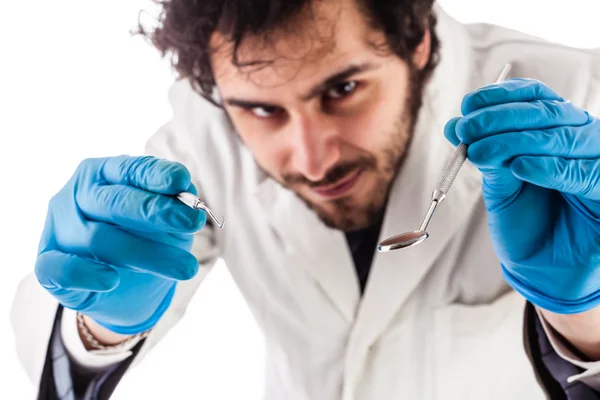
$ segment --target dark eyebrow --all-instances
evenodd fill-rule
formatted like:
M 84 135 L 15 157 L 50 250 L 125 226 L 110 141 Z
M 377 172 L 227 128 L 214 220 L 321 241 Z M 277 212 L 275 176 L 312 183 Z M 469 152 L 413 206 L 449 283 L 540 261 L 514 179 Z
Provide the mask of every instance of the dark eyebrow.
M 279 106 L 274 104 L 253 101 L 240 99 L 236 98 L 226 98 L 225 101 L 228 105 L 235 106 L 246 109 L 261 108 L 279 108 Z
M 353 64 L 327 78 L 321 83 L 310 89 L 306 94 L 300 97 L 303 101 L 307 101 L 311 99 L 330 88 L 347 80 L 353 75 L 374 69 L 378 67 L 377 65 L 369 62 L 358 64 Z M 225 99 L 225 102 L 232 106 L 236 106 L 247 109 L 258 108 L 279 108 L 279 105 L 250 100 L 246 100 L 237 98 L 230 97 Z

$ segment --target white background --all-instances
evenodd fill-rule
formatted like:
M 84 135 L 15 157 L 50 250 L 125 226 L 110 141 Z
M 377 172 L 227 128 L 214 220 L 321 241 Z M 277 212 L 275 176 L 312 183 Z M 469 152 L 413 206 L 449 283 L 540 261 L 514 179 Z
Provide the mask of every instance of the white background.
M 9 319 L 9 311 L 18 281 L 33 269 L 37 245 L 44 221 L 48 199 L 62 187 L 82 158 L 125 154 L 141 154 L 145 140 L 171 115 L 165 95 L 173 76 L 168 66 L 148 44 L 127 34 L 136 23 L 138 10 L 156 11 L 151 2 L 138 0 L 68 1 L 16 1 L 2 0 L 0 30 L 0 250 L 0 399 L 30 399 L 35 395 L 16 357 Z M 116 399 L 150 398 L 240 399 L 250 400 L 261 398 L 264 356 L 261 336 L 221 262 L 201 286 L 184 319 L 148 356 L 143 364 L 130 372 L 131 377 L 117 391 Z M 495 23 L 575 47 L 600 47 L 600 3 L 596 0 L 549 1 L 545 0 L 444 0 L 439 3 L 459 21 Z

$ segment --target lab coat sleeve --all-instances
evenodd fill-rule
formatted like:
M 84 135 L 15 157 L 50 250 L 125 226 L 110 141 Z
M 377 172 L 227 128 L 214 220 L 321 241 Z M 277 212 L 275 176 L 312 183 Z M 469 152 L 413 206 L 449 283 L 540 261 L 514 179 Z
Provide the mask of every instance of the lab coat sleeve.
M 109 367 L 98 370 L 91 370 L 73 363 L 69 358 L 61 338 L 60 325 L 64 308 L 58 308 L 56 320 L 50 340 L 49 349 L 38 392 L 38 399 L 51 400 L 60 400 L 84 398 L 92 398 L 99 400 L 109 399 L 134 358 L 132 357 Z M 132 350 L 133 356 L 143 343 L 138 343 Z
M 567 385 L 571 385 L 577 382 L 581 382 L 593 389 L 600 394 L 600 360 L 596 361 L 583 361 L 581 356 L 577 354 L 575 349 L 560 335 L 551 326 L 543 317 L 540 311 L 536 308 L 535 310 L 537 319 L 547 340 L 551 346 L 553 351 L 547 354 L 555 353 L 556 355 L 551 362 L 548 356 L 546 364 L 551 372 Z M 570 363 L 574 367 L 568 368 L 560 365 L 566 362 Z
M 39 388 L 43 370 L 46 365 L 50 339 L 59 306 L 58 302 L 40 285 L 33 270 L 19 282 L 11 309 L 11 320 L 18 358 L 33 385 Z M 196 173 L 203 170 L 195 163 L 198 155 L 193 152 L 199 148 L 189 140 L 202 140 L 202 129 L 209 130 L 213 124 L 208 121 L 210 114 L 202 112 L 202 107 L 208 107 L 182 82 L 178 82 L 170 89 L 169 98 L 173 111 L 173 118 L 150 137 L 145 146 L 145 154 L 180 162 L 189 168 L 193 181 L 201 197 L 206 186 L 205 181 Z M 131 367 L 137 365 L 143 358 L 167 333 L 183 316 L 189 303 L 197 288 L 216 262 L 220 254 L 220 241 L 211 223 L 208 224 L 196 234 L 191 251 L 200 263 L 199 273 L 192 279 L 178 284 L 172 303 L 161 319 L 153 329 L 131 362 Z M 132 354 L 126 349 L 122 354 L 110 355 L 94 354 L 84 351 L 77 335 L 72 312 L 67 310 L 65 318 L 61 318 L 61 337 L 72 361 L 91 368 L 101 368 L 121 362 Z M 194 135 L 185 129 L 194 127 Z M 211 173 L 205 170 L 204 176 Z
M 527 301 L 524 316 L 524 343 L 525 351 L 530 361 L 538 383 L 545 393 L 548 399 L 557 400 L 585 400 L 598 399 L 598 392 L 594 387 L 594 383 L 580 378 L 586 373 L 586 369 L 569 360 L 559 353 L 551 342 L 555 337 L 551 332 L 549 336 L 543 326 L 543 320 L 532 304 Z

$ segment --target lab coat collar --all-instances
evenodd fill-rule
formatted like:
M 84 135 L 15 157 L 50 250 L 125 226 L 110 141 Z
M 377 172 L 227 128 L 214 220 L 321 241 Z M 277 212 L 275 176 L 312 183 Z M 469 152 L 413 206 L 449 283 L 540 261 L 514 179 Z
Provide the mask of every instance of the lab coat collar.
M 348 322 L 358 324 L 354 340 L 365 342 L 374 340 L 435 261 L 455 231 L 467 217 L 479 191 L 479 174 L 466 162 L 454 183 L 447 198 L 438 209 L 428 229 L 431 238 L 414 248 L 387 253 L 376 252 L 363 300 L 360 300 L 359 286 L 350 251 L 343 232 L 326 227 L 310 209 L 293 193 L 265 175 L 261 175 L 257 187 L 257 195 L 274 233 L 279 237 L 291 263 L 284 268 L 305 268 Z M 440 62 L 425 90 L 422 107 L 417 122 L 412 142 L 403 166 L 393 185 L 380 235 L 380 240 L 405 231 L 417 229 L 430 203 L 430 197 L 445 163 L 454 149 L 443 136 L 443 128 L 448 119 L 460 114 L 460 102 L 467 91 L 472 63 L 471 47 L 464 26 L 450 18 L 439 6 L 434 5 L 438 18 L 437 31 L 441 41 L 441 55 Z

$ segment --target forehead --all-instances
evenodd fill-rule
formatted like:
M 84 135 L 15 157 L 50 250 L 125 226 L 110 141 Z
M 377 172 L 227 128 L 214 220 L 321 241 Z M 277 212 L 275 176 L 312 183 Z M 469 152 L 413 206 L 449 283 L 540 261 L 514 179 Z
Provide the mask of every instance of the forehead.
M 358 62 L 367 62 L 381 57 L 372 45 L 384 43 L 385 37 L 379 32 L 369 29 L 365 17 L 357 7 L 354 0 L 330 0 L 322 2 L 312 2 L 309 7 L 302 15 L 298 15 L 293 23 L 285 27 L 277 28 L 263 37 L 246 36 L 237 50 L 237 62 L 243 65 L 234 65 L 232 45 L 219 34 L 213 34 L 212 45 L 216 50 L 212 56 L 212 65 L 217 85 L 224 94 L 242 94 L 247 91 L 254 95 L 256 91 L 280 88 L 293 89 L 294 85 L 300 89 L 327 76 L 331 73 Z

